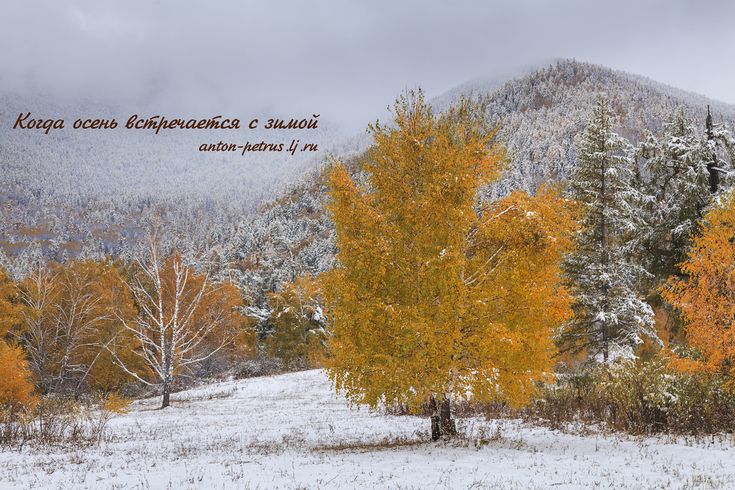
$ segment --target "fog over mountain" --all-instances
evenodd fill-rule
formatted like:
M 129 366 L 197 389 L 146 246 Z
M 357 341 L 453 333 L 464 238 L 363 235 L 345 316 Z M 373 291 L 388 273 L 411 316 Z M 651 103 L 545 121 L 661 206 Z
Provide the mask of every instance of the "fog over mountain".
M 58 260 L 81 254 L 124 254 L 135 244 L 148 220 L 162 220 L 186 246 L 210 246 L 227 242 L 234 233 L 267 233 L 273 213 L 281 220 L 294 219 L 298 228 L 299 212 L 289 208 L 290 197 L 260 214 L 262 204 L 295 191 L 301 205 L 317 210 L 318 232 L 305 225 L 295 235 L 284 229 L 284 240 L 312 240 L 319 235 L 328 240 L 331 226 L 321 212 L 321 191 L 313 188 L 320 167 L 331 154 L 344 159 L 357 154 L 371 143 L 365 131 L 349 134 L 341 127 L 320 119 L 318 129 L 306 131 L 202 131 L 170 130 L 160 133 L 124 129 L 87 131 L 75 130 L 22 130 L 1 126 L 0 223 L 5 253 L 13 255 L 34 251 Z M 635 142 L 647 129 L 657 133 L 666 117 L 680 106 L 695 118 L 703 119 L 709 104 L 720 122 L 735 122 L 734 107 L 639 76 L 575 61 L 560 61 L 534 69 L 517 69 L 524 76 L 508 79 L 494 77 L 469 81 L 432 100 L 438 111 L 465 95 L 490 96 L 489 115 L 500 127 L 499 137 L 508 150 L 510 161 L 503 178 L 486 192 L 489 199 L 515 189 L 533 191 L 540 182 L 564 179 L 575 161 L 575 142 L 596 96 L 607 93 L 619 113 L 618 131 Z M 128 113 L 113 104 L 64 105 L 48 97 L 5 96 L 0 114 L 4 120 L 16 119 L 21 111 L 32 109 L 51 118 L 65 115 L 69 125 L 74 117 L 118 117 L 123 125 Z M 309 138 L 320 146 L 316 153 L 290 155 L 286 152 L 204 153 L 197 150 L 200 144 L 225 140 L 282 142 L 286 145 L 293 138 Z M 258 254 L 264 243 L 245 238 L 226 245 L 233 250 L 242 247 Z M 319 244 L 319 270 L 329 265 L 331 255 L 322 251 L 329 241 Z M 155 114 L 152 109 L 141 106 L 140 114 Z M 298 253 L 309 253 L 308 246 Z
M 593 106 L 600 95 L 608 97 L 616 118 L 615 131 L 636 144 L 650 132 L 659 135 L 666 119 L 680 109 L 697 124 L 702 134 L 709 104 L 717 122 L 731 127 L 735 121 L 735 106 L 717 101 L 642 77 L 596 65 L 569 60 L 560 60 L 552 64 L 538 68 L 523 76 L 499 83 L 494 79 L 473 81 L 462 85 L 433 100 L 436 109 L 440 110 L 458 101 L 463 94 L 488 98 L 487 114 L 499 127 L 498 138 L 508 151 L 508 164 L 501 178 L 483 191 L 481 197 L 491 200 L 518 189 L 534 193 L 541 184 L 565 182 L 577 162 L 577 147 Z M 334 227 L 325 210 L 326 183 L 319 173 L 315 173 L 250 219 L 242 222 L 234 239 L 227 245 L 228 255 L 242 266 L 243 281 L 253 291 L 267 293 L 300 276 L 320 273 L 334 266 Z M 361 158 L 343 159 L 355 175 L 360 172 Z
M 375 0 L 360 2 L 329 0 L 0 0 L 0 488 L 394 488 L 588 488 L 735 488 L 735 110 L 735 0 Z
M 7 48 L 0 51 L 0 93 L 46 94 L 55 100 L 88 100 L 122 105 L 127 110 L 149 103 L 166 112 L 213 113 L 322 113 L 322 117 L 354 132 L 379 115 L 396 94 L 408 87 L 422 86 L 434 97 L 470 79 L 490 76 L 508 80 L 519 66 L 536 66 L 559 57 L 580 59 L 642 75 L 735 104 L 732 82 L 735 69 L 721 54 L 735 50 L 735 31 L 731 27 L 735 4 L 726 0 L 670 0 L 591 2 L 585 0 L 489 2 L 387 1 L 335 4 L 326 0 L 270 2 L 219 0 L 211 2 L 175 1 L 34 0 L 30 9 L 26 2 L 4 2 L 0 9 L 0 43 Z

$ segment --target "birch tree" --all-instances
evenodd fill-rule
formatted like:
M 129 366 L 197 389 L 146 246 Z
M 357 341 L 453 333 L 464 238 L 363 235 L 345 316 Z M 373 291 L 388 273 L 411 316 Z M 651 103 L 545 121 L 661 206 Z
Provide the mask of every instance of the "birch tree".
M 122 378 L 120 371 L 113 366 L 104 346 L 115 334 L 115 317 L 126 317 L 132 314 L 132 301 L 128 292 L 120 286 L 120 277 L 116 266 L 112 263 L 87 260 L 59 264 L 37 265 L 31 274 L 22 281 L 18 290 L 20 319 L 10 335 L 27 351 L 29 363 L 42 393 L 64 393 L 77 395 L 86 387 L 109 388 Z M 98 376 L 105 378 L 105 382 L 91 379 Z
M 233 284 L 214 282 L 207 271 L 198 271 L 178 253 L 163 254 L 156 233 L 149 236 L 146 256 L 137 259 L 127 283 L 138 308 L 138 315 L 131 321 L 121 318 L 122 331 L 131 335 L 133 345 L 112 345 L 110 349 L 117 364 L 134 379 L 150 387 L 158 388 L 162 395 L 162 408 L 169 407 L 171 389 L 179 375 L 208 359 L 232 343 L 244 327 L 245 323 L 237 308 L 242 301 L 239 292 Z M 139 369 L 124 360 L 121 353 L 130 350 L 141 362 L 144 368 Z

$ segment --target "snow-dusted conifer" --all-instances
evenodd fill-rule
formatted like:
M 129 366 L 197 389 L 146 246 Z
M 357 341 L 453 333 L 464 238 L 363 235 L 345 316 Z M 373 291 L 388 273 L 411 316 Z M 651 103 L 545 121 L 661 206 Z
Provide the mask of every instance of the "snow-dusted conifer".
M 642 224 L 639 207 L 645 196 L 632 185 L 634 179 L 632 149 L 627 141 L 612 131 L 612 118 L 607 99 L 603 97 L 596 103 L 588 126 L 578 147 L 578 164 L 571 177 L 570 186 L 571 195 L 582 206 L 581 228 L 576 237 L 576 250 L 567 257 L 564 266 L 569 288 L 574 298 L 574 317 L 562 330 L 560 339 L 565 349 L 585 350 L 590 358 L 607 363 L 619 357 L 632 357 L 635 346 L 642 343 L 644 336 L 657 340 L 651 307 L 640 298 L 637 291 L 644 271 L 630 260 L 639 245 L 637 238 Z
M 710 199 L 707 164 L 702 143 L 692 122 L 683 111 L 679 110 L 670 116 L 664 126 L 664 133 L 659 140 L 650 133 L 639 145 L 637 152 L 644 165 L 646 175 L 641 187 L 650 196 L 643 209 L 648 224 L 643 233 L 644 265 L 655 277 L 664 278 L 674 272 L 675 265 L 684 259 L 690 236 Z
M 699 221 L 717 193 L 727 187 L 729 171 L 732 167 L 729 155 L 732 138 L 726 126 L 713 124 L 709 112 L 705 132 L 697 131 L 697 126 L 685 113 L 681 108 L 670 116 L 664 125 L 663 135 L 658 139 L 650 134 L 640 143 L 637 152 L 645 169 L 640 188 L 649 196 L 643 210 L 647 224 L 642 237 L 644 265 L 657 280 L 664 280 L 676 271 L 676 266 L 686 258 L 690 239 Z

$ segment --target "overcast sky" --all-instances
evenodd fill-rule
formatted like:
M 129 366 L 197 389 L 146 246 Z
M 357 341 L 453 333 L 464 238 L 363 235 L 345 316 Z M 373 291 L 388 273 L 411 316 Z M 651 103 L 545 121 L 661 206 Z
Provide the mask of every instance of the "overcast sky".
M 315 112 L 352 128 L 361 127 L 378 114 L 406 87 L 423 86 L 431 97 L 466 81 L 478 77 L 505 77 L 519 68 L 561 57 L 571 57 L 629 71 L 735 104 L 735 2 L 707 0 L 595 1 L 588 0 L 428 1 L 373 0 L 360 2 L 339 0 L 283 1 L 194 1 L 4 0 L 0 4 L 0 91 L 39 91 L 56 97 L 81 96 L 133 105 L 139 99 L 151 96 L 171 110 L 189 114 L 207 111 L 278 111 L 297 115 Z

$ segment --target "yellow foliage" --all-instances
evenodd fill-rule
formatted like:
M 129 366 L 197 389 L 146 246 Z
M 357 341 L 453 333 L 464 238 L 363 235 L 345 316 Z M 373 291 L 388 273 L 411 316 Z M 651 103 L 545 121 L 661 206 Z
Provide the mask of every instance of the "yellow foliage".
M 253 349 L 255 336 L 251 321 L 240 312 L 244 300 L 237 287 L 229 282 L 214 282 L 206 272 L 199 272 L 176 252 L 167 257 L 153 259 L 150 264 L 134 266 L 128 275 L 127 281 L 134 295 L 139 310 L 136 318 L 126 323 L 123 331 L 132 332 L 132 339 L 129 343 L 117 342 L 116 352 L 118 356 L 129 355 L 144 361 L 142 365 L 137 367 L 121 358 L 121 363 L 127 367 L 130 374 L 140 379 L 155 382 L 168 377 L 172 379 L 179 375 L 198 359 L 204 360 L 217 351 L 239 357 Z
M 123 414 L 128 412 L 128 408 L 131 403 L 131 400 L 122 396 L 116 392 L 112 392 L 103 398 L 101 406 L 102 410 L 112 413 L 117 414 Z
M 0 268 L 0 340 L 4 339 L 13 326 L 16 325 L 20 317 L 20 308 L 17 302 L 17 290 L 16 286 L 4 271 Z
M 363 187 L 355 183 L 341 164 L 331 170 L 331 211 L 336 227 L 339 267 L 325 276 L 325 292 L 332 331 L 327 364 L 332 381 L 354 401 L 375 406 L 384 401 L 417 409 L 434 396 L 472 397 L 475 401 L 502 399 L 517 405 L 528 400 L 534 382 L 551 370 L 554 350 L 551 332 L 570 317 L 569 298 L 560 283 L 559 256 L 569 247 L 574 221 L 568 205 L 554 190 L 543 190 L 535 197 L 517 192 L 478 211 L 476 197 L 479 189 L 499 176 L 504 156 L 486 128 L 481 107 L 466 100 L 437 118 L 419 92 L 396 102 L 394 127 L 372 126 L 375 141 L 364 169 L 368 179 Z
M 708 365 L 700 360 L 676 356 L 670 356 L 668 359 L 669 363 L 668 364 L 679 372 L 692 374 L 701 373 L 711 373 L 711 370 Z
M 680 310 L 685 323 L 684 334 L 688 345 L 696 351 L 697 358 L 677 361 L 676 366 L 688 371 L 705 371 L 721 374 L 732 379 L 735 375 L 735 197 L 732 193 L 723 197 L 720 204 L 712 209 L 704 216 L 700 232 L 693 240 L 687 260 L 680 265 L 681 272 L 687 276 L 684 280 L 673 276 L 662 290 L 662 296 Z
M 45 266 L 36 270 L 21 282 L 22 321 L 14 334 L 29 354 L 30 363 L 42 391 L 59 390 L 77 390 L 82 383 L 96 389 L 108 390 L 117 388 L 126 381 L 125 374 L 114 364 L 110 355 L 104 346 L 118 335 L 119 318 L 128 318 L 135 313 L 131 295 L 122 281 L 118 268 L 114 263 L 86 260 Z M 124 333 L 121 341 L 126 341 Z
M 225 345 L 226 350 L 239 356 L 252 352 L 255 344 L 255 334 L 251 320 L 243 315 L 240 310 L 243 305 L 243 297 L 236 285 L 230 282 L 214 282 L 207 274 L 191 270 L 187 276 L 186 287 L 177 287 L 175 270 L 182 267 L 183 260 L 179 254 L 174 254 L 165 261 L 161 274 L 162 287 L 161 292 L 164 321 L 171 322 L 174 316 L 177 302 L 177 296 L 183 312 L 185 308 L 190 312 L 190 319 L 184 335 L 201 335 L 193 332 L 207 332 L 202 339 L 202 347 Z
M 30 380 L 31 374 L 27 367 L 27 363 L 21 349 L 17 347 L 9 345 L 4 342 L 0 341 L 0 391 L 0 406 L 15 408 L 21 407 L 32 408 L 36 405 L 37 400 L 33 393 L 34 389 L 34 385 Z

